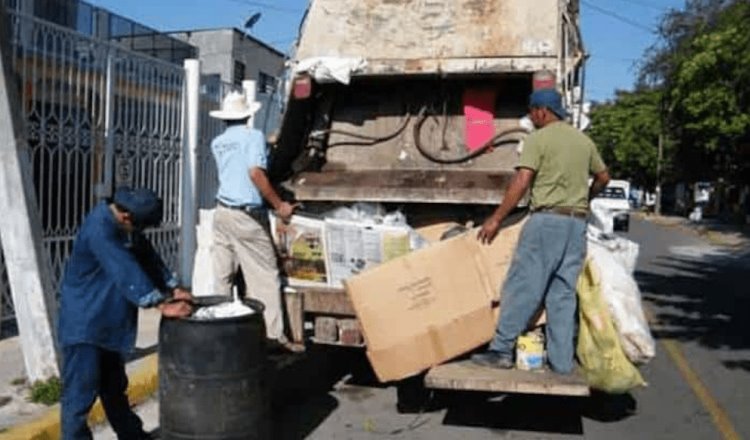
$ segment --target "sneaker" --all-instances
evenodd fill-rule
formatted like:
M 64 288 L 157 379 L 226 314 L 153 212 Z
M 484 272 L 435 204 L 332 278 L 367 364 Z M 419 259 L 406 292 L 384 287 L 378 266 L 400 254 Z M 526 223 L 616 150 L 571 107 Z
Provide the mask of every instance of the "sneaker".
M 511 357 L 507 356 L 495 351 L 490 350 L 483 353 L 475 354 L 471 356 L 470 360 L 475 364 L 486 367 L 501 369 L 512 369 L 515 365 Z

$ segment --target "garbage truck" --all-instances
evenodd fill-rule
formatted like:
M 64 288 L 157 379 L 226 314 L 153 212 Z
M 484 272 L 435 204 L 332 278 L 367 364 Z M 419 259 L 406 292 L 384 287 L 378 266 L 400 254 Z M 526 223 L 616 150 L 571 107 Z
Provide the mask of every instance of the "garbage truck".
M 585 53 L 579 26 L 579 0 L 311 0 L 288 66 L 282 122 L 272 144 L 269 174 L 308 212 L 320 212 L 333 206 L 364 202 L 375 203 L 401 212 L 413 227 L 443 222 L 479 223 L 501 202 L 519 157 L 519 145 L 529 128 L 521 122 L 528 110 L 528 96 L 535 87 L 556 87 L 561 93 L 573 124 L 580 127 L 586 116 L 582 113 Z M 350 322 L 356 314 L 343 288 L 332 286 L 291 286 L 285 294 L 293 338 L 301 342 L 314 317 L 314 342 L 338 345 L 363 345 L 357 338 L 324 337 L 327 322 Z M 585 384 L 553 381 L 546 377 L 532 374 L 519 382 L 518 376 L 504 379 L 460 380 L 462 370 L 454 365 L 433 378 L 431 385 L 438 387 L 580 395 L 589 392 Z

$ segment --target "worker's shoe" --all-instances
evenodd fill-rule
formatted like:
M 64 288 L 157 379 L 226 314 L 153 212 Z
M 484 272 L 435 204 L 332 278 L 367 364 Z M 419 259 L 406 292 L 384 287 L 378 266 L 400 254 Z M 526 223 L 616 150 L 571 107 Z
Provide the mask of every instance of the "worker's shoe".
M 267 339 L 267 351 L 270 353 L 301 353 L 305 351 L 305 347 L 303 344 L 295 343 L 287 340 Z
M 510 356 L 504 355 L 496 351 L 488 350 L 486 352 L 472 355 L 470 359 L 473 363 L 481 366 L 502 369 L 510 369 L 514 368 L 515 364 Z

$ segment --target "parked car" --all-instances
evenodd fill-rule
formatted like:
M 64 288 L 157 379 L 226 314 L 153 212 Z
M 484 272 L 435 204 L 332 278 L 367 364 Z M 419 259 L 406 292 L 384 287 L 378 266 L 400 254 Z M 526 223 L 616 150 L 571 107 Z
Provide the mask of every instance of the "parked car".
M 592 200 L 591 205 L 592 214 L 595 218 L 595 222 L 606 232 L 611 232 L 620 231 L 627 232 L 629 228 L 630 213 L 631 207 L 628 198 L 629 182 L 620 180 L 612 180 L 604 190 L 596 197 Z

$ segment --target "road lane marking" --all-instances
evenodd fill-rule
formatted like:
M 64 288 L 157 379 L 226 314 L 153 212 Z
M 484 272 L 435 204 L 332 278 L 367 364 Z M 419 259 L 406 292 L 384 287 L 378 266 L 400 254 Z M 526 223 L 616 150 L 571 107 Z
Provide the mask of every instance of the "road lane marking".
M 678 341 L 669 338 L 659 340 L 666 350 L 668 355 L 702 405 L 708 412 L 715 426 L 725 440 L 742 440 L 734 427 L 729 416 L 723 408 L 713 396 L 696 372 L 692 368 L 682 352 L 681 345 Z M 662 324 L 655 314 L 652 309 L 644 304 L 644 311 L 650 327 Z
M 661 342 L 669 356 L 680 372 L 687 383 L 698 398 L 703 406 L 709 413 L 713 422 L 725 440 L 740 440 L 741 438 L 735 429 L 727 413 L 712 395 L 698 375 L 691 367 L 681 350 L 679 342 L 671 339 L 663 339 Z

